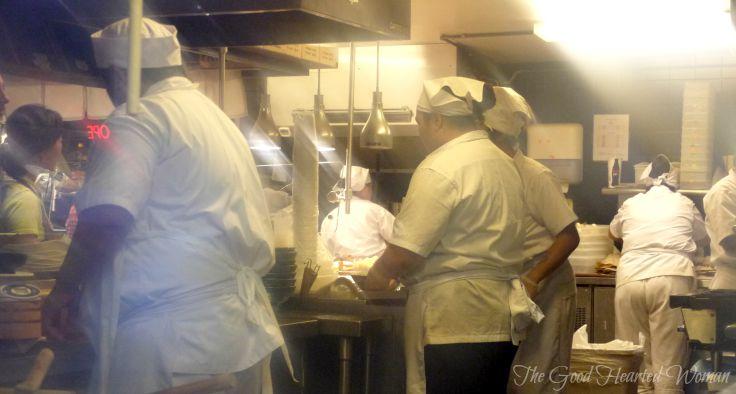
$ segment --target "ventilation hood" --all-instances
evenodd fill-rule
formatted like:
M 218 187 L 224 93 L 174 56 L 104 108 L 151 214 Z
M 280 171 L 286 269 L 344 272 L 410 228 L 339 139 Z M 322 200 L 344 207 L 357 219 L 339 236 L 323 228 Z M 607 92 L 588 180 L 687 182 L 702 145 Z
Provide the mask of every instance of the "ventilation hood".
M 237 48 L 230 52 L 247 60 L 248 67 L 268 70 L 271 58 L 245 47 L 271 45 L 409 39 L 410 0 L 145 0 L 145 16 L 177 26 L 182 46 L 199 51 L 225 46 Z M 111 22 L 128 16 L 128 2 L 123 0 L 1 0 L 0 5 L 0 72 L 44 80 L 93 86 L 102 85 L 95 69 L 89 34 Z M 277 66 L 276 74 L 305 74 L 310 65 L 282 63 L 277 56 L 272 59 Z
M 191 47 L 231 47 L 242 46 L 388 40 L 409 38 L 410 14 L 410 0 L 236 0 L 147 0 L 144 4 L 144 15 L 176 26 L 183 45 Z M 128 1 L 112 0 L 64 0 L 63 2 L 77 20 L 84 24 L 102 26 L 128 15 Z

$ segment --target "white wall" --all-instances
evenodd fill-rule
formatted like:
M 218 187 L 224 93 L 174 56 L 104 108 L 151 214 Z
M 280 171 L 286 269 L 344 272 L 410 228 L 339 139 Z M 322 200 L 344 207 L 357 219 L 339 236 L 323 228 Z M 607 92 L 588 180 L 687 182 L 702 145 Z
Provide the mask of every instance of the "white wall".
M 384 108 L 400 108 L 405 106 L 414 110 L 423 80 L 456 75 L 456 48 L 448 44 L 432 44 L 430 45 L 414 45 L 380 46 L 380 89 L 383 93 Z M 312 70 L 309 76 L 268 78 L 268 91 L 271 96 L 271 101 L 273 116 L 277 126 L 293 125 L 291 113 L 296 109 L 311 109 L 313 105 L 313 98 L 317 90 L 317 70 Z M 349 47 L 341 47 L 339 51 L 339 68 L 322 70 L 322 93 L 325 97 L 325 108 L 330 109 L 348 109 L 349 79 Z M 372 93 L 375 89 L 376 61 L 376 46 L 356 47 L 355 108 L 370 108 L 372 100 Z

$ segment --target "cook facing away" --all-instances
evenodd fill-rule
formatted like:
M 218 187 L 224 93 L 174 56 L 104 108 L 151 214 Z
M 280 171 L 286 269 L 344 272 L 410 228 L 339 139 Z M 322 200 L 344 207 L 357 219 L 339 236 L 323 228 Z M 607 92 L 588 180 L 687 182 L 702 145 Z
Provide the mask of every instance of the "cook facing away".
M 386 243 L 391 237 L 394 221 L 394 216 L 381 206 L 371 201 L 373 197 L 373 190 L 370 175 L 368 169 L 353 165 L 351 173 L 351 186 L 353 193 L 351 203 L 351 211 L 348 216 L 345 211 L 345 202 L 341 199 L 338 207 L 331 211 L 322 222 L 320 233 L 327 250 L 336 258 L 364 258 L 380 256 L 386 248 Z M 344 180 L 346 171 L 343 167 L 340 177 Z
M 610 236 L 623 251 L 616 275 L 615 308 L 616 325 L 615 330 L 618 339 L 639 343 L 639 335 L 643 334 L 645 338 L 644 347 L 645 353 L 642 369 L 650 373 L 687 368 L 688 345 L 686 335 L 676 330 L 683 322 L 681 311 L 669 307 L 669 295 L 687 294 L 695 291 L 695 271 L 691 257 L 696 251 L 698 242 L 707 241 L 706 229 L 701 214 L 691 200 L 677 192 L 669 177 L 670 163 L 666 156 L 658 155 L 647 171 L 652 181 L 648 190 L 625 201 L 610 224 Z M 675 373 L 666 373 L 653 382 L 645 380 L 639 381 L 639 392 L 682 392 L 683 380 Z
M 532 111 L 525 99 L 511 88 L 494 87 L 496 103 L 492 110 L 485 113 L 484 122 L 490 131 L 492 141 L 513 159 L 523 182 L 526 211 L 524 253 L 524 283 L 546 316 L 541 323 L 530 328 L 526 339 L 520 344 L 509 381 L 509 391 L 519 393 L 556 392 L 562 378 L 553 374 L 563 374 L 569 368 L 573 333 L 576 285 L 573 270 L 567 258 L 578 245 L 579 238 L 575 225 L 577 217 L 567 203 L 558 180 L 550 170 L 540 163 L 524 155 L 518 148 L 518 138 L 525 126 L 525 118 L 532 118 Z M 543 374 L 546 378 L 540 381 L 528 378 L 530 371 Z
M 519 279 L 523 264 L 524 218 L 523 185 L 512 159 L 493 144 L 481 124 L 482 114 L 494 105 L 493 89 L 480 81 L 458 77 L 449 77 L 425 82 L 417 110 L 417 121 L 421 140 L 430 153 L 414 172 L 402 209 L 394 225 L 394 233 L 387 249 L 371 269 L 365 287 L 376 289 L 388 288 L 392 280 L 399 279 L 410 288 L 405 320 L 405 349 L 407 373 L 407 392 L 412 393 L 481 393 L 504 390 L 518 342 L 523 338 L 526 327 L 542 317 L 538 307 L 529 299 Z
M 711 284 L 711 289 L 736 289 L 736 177 L 736 172 L 731 168 L 728 175 L 714 185 L 704 198 L 704 208 L 706 216 L 706 225 L 711 244 L 711 263 L 716 266 L 716 273 Z
M 44 310 L 44 327 L 51 338 L 63 338 L 69 329 L 62 318 L 82 298 L 81 312 L 98 357 L 91 392 L 147 393 L 192 382 L 223 373 L 236 373 L 244 392 L 269 391 L 268 364 L 270 353 L 284 343 L 260 277 L 273 265 L 272 230 L 256 168 L 245 138 L 231 120 L 183 75 L 180 50 L 175 28 L 144 18 L 142 29 L 142 95 L 139 114 L 127 114 L 125 105 L 129 20 L 117 22 L 92 35 L 97 63 L 104 72 L 109 95 L 117 107 L 106 123 L 111 131 L 109 140 L 98 142 L 91 155 L 86 183 L 78 196 L 79 221 L 70 249 Z

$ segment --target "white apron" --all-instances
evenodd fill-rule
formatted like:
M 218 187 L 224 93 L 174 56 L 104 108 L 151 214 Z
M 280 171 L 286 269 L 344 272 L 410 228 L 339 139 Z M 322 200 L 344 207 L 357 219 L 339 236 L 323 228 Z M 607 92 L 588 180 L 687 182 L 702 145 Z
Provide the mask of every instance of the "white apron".
M 526 329 L 533 322 L 540 322 L 544 316 L 541 310 L 528 296 L 517 274 L 498 272 L 489 269 L 445 274 L 425 280 L 409 287 L 409 296 L 405 310 L 404 336 L 405 346 L 407 393 L 416 394 L 426 393 L 426 381 L 424 359 L 424 348 L 427 343 L 425 339 L 424 321 L 426 308 L 425 297 L 427 291 L 437 286 L 456 280 L 479 279 L 486 279 L 509 282 L 511 288 L 508 303 L 511 314 L 511 324 L 510 331 L 514 345 L 518 345 L 520 341 L 524 339 Z
M 125 372 L 112 374 L 111 369 L 114 363 L 114 350 L 129 347 L 119 342 L 118 327 L 121 322 L 121 300 L 120 293 L 122 268 L 120 255 L 111 265 L 104 267 L 98 278 L 90 281 L 84 292 L 81 310 L 89 338 L 95 349 L 97 356 L 89 389 L 89 393 L 104 393 L 131 392 L 120 386 L 119 381 L 130 381 L 139 377 L 125 377 Z M 239 299 L 247 308 L 246 319 L 250 324 L 260 327 L 273 334 L 274 330 L 278 331 L 278 338 L 288 366 L 292 370 L 290 360 L 266 291 L 258 273 L 250 267 L 241 265 L 234 279 L 208 286 L 195 294 L 188 295 L 146 305 L 143 309 L 137 308 L 123 313 L 122 318 L 135 312 L 136 318 L 151 326 L 155 332 L 150 335 L 163 337 L 169 328 L 155 320 L 159 316 L 185 309 L 188 314 L 197 313 L 198 308 L 208 308 L 208 300 L 214 300 L 221 296 L 236 293 Z M 183 370 L 176 360 L 165 354 L 159 354 L 149 358 L 142 354 L 137 358 L 135 351 L 131 351 L 134 355 L 137 369 L 152 370 L 156 373 L 145 376 L 152 379 L 138 385 L 145 392 L 152 392 L 166 388 L 175 372 L 195 373 L 199 371 Z M 192 237 L 180 236 L 175 240 L 197 245 L 205 250 L 211 249 L 210 244 Z M 210 250 L 215 255 L 224 259 L 230 258 L 224 253 Z M 148 349 L 147 356 L 159 349 Z M 221 373 L 238 371 L 218 371 Z M 172 354 L 176 350 L 169 348 Z

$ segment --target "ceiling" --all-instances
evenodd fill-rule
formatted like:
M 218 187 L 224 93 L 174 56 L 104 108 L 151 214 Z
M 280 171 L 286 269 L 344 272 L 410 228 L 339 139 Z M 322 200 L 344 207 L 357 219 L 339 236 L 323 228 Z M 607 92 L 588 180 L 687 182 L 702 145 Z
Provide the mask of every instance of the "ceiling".
M 517 63 L 559 61 L 564 59 L 562 53 L 554 44 L 548 43 L 531 33 L 535 22 L 535 15 L 531 0 L 412 0 L 411 43 L 416 44 L 441 43 L 443 35 L 451 37 L 451 41 L 478 51 L 498 63 Z M 461 38 L 457 37 L 464 34 L 476 36 Z

